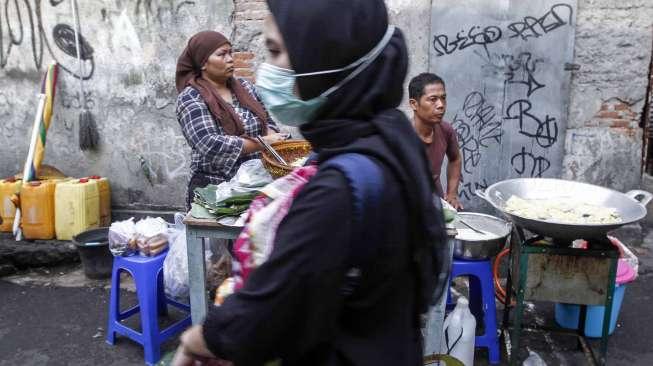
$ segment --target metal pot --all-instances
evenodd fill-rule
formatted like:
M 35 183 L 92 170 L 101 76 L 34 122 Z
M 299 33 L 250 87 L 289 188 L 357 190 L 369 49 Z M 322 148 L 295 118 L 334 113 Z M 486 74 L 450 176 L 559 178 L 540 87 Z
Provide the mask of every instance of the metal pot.
M 506 243 L 512 228 L 511 224 L 499 218 L 486 214 L 466 212 L 460 212 L 457 217 L 476 229 L 488 233 L 487 240 L 476 234 L 471 235 L 472 231 L 459 221 L 457 219 L 454 224 L 458 232 L 454 244 L 454 256 L 457 258 L 471 260 L 484 260 L 495 256 L 502 250 Z

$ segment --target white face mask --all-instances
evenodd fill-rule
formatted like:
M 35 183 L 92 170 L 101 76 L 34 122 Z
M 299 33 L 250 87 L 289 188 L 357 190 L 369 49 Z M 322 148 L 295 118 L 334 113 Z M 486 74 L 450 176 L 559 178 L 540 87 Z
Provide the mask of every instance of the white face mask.
M 283 124 L 293 126 L 299 126 L 313 120 L 319 110 L 327 102 L 327 97 L 336 91 L 368 67 L 378 56 L 390 41 L 395 31 L 395 25 L 390 25 L 380 42 L 367 54 L 346 67 L 330 70 L 299 74 L 295 74 L 293 70 L 281 68 L 267 63 L 261 64 L 257 70 L 256 83 L 257 91 L 271 116 L 274 120 Z M 340 72 L 355 68 L 349 75 L 317 97 L 307 100 L 302 100 L 294 94 L 295 86 L 297 77 L 313 76 Z

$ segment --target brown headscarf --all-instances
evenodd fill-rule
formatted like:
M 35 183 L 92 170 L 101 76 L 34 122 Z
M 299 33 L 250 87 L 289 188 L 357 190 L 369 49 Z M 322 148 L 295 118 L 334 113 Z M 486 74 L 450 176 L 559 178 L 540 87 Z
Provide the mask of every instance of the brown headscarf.
M 211 113 L 228 135 L 241 136 L 245 133 L 242 121 L 232 106 L 221 98 L 215 87 L 201 76 L 201 69 L 213 52 L 220 47 L 231 42 L 225 37 L 216 31 L 202 31 L 191 37 L 186 47 L 178 60 L 176 70 L 176 88 L 179 93 L 187 86 L 192 86 L 201 94 Z M 239 103 L 254 113 L 261 121 L 263 135 L 267 134 L 267 121 L 269 117 L 261 103 L 257 101 L 239 81 L 232 77 L 227 81 L 227 85 L 235 95 Z

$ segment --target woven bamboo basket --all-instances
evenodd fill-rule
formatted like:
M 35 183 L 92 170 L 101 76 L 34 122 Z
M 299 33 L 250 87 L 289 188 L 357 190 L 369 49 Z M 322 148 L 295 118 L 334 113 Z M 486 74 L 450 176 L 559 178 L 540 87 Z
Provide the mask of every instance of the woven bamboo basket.
M 312 148 L 309 142 L 305 140 L 289 140 L 287 141 L 282 141 L 271 144 L 277 153 L 282 156 L 284 160 L 290 164 L 297 159 L 308 156 L 310 153 Z M 293 171 L 296 167 L 281 164 L 275 159 L 264 149 L 262 153 L 263 157 L 263 164 L 266 170 L 276 179 L 286 175 Z

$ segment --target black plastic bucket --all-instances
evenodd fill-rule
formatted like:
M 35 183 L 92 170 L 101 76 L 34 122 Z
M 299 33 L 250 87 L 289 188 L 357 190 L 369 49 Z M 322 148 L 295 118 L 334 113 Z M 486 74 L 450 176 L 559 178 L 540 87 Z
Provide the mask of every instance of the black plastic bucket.
M 92 279 L 103 279 L 111 276 L 113 261 L 113 256 L 109 249 L 108 237 L 109 227 L 92 229 L 79 234 L 72 238 L 78 250 L 86 277 Z

